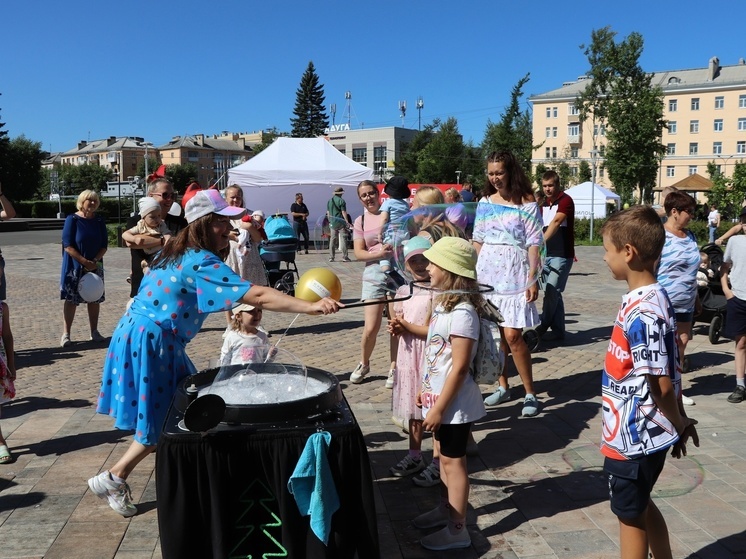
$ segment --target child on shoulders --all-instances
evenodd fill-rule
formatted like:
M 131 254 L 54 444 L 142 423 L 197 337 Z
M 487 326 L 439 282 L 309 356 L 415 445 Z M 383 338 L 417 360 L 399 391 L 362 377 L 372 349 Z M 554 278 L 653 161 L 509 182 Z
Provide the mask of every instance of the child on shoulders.
M 401 225 L 402 219 L 410 210 L 408 200 L 411 196 L 411 191 L 407 179 L 401 176 L 394 176 L 388 182 L 384 188 L 384 192 L 389 196 L 381 205 L 382 226 L 381 229 L 383 237 L 382 244 L 397 244 L 406 238 L 407 234 Z M 379 262 L 381 270 L 385 273 L 389 273 L 392 269 L 391 260 L 385 259 Z
M 603 420 L 601 450 L 604 456 L 604 470 L 608 477 L 611 507 L 619 522 L 621 557 L 625 559 L 647 559 L 649 548 L 658 557 L 671 557 L 668 529 L 661 513 L 651 498 L 651 492 L 663 467 L 668 449 L 675 459 L 687 454 L 686 444 L 690 436 L 695 446 L 700 446 L 694 420 L 687 418 L 681 398 L 681 366 L 679 362 L 674 312 L 665 290 L 656 282 L 655 269 L 665 241 L 665 230 L 655 210 L 646 206 L 636 206 L 630 209 L 613 214 L 602 227 L 604 258 L 614 279 L 627 282 L 629 288 L 616 318 L 606 356 L 602 380 Z
M 171 235 L 169 228 L 163 220 L 161 214 L 161 207 L 154 197 L 144 197 L 138 200 L 139 212 L 141 218 L 134 227 L 122 233 L 122 239 L 137 248 L 143 247 L 142 249 L 147 257 L 141 261 L 141 266 L 145 272 L 149 264 L 165 243 L 170 239 Z M 161 242 L 160 245 L 146 248 L 143 246 L 145 237 L 160 238 Z

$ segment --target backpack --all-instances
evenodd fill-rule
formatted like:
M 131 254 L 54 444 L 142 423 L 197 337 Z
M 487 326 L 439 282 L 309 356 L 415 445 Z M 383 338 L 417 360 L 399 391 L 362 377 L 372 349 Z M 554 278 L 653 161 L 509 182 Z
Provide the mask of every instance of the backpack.
M 480 325 L 479 338 L 477 342 L 477 350 L 471 367 L 474 380 L 479 384 L 492 384 L 497 381 L 503 372 L 505 363 L 505 356 L 500 348 L 501 337 L 498 325 L 503 322 L 503 318 L 496 306 L 486 299 L 480 310 Z

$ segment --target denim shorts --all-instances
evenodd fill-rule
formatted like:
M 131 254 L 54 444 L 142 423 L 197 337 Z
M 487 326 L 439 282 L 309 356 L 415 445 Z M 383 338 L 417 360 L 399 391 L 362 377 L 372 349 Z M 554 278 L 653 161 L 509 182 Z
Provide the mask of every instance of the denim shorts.
M 604 471 L 608 477 L 611 510 L 620 519 L 632 519 L 641 516 L 648 506 L 653 488 L 663 468 L 668 448 L 655 452 L 655 453 L 634 459 L 626 460 L 615 460 L 607 457 L 604 461 Z
M 382 272 L 379 263 L 367 265 L 364 270 L 362 278 L 362 287 L 361 300 L 383 299 L 388 292 L 386 274 Z

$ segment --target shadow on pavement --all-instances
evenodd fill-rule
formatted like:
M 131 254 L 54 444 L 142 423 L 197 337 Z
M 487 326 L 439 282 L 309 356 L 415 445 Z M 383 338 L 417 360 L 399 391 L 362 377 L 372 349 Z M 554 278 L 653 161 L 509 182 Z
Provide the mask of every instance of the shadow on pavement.
M 746 548 L 746 530 L 740 533 L 722 538 L 711 544 L 699 550 L 695 553 L 688 554 L 686 559 L 721 559 L 727 557 L 742 557 Z
M 18 398 L 3 406 L 3 418 L 10 418 L 22 416 L 38 410 L 49 409 L 82 408 L 92 406 L 91 402 L 85 399 L 61 400 L 53 398 L 37 397 L 33 397 Z
M 60 455 L 88 448 L 93 448 L 102 445 L 119 443 L 131 437 L 132 433 L 128 431 L 115 430 L 113 431 L 90 432 L 64 436 L 57 438 L 30 444 L 25 446 L 15 447 L 13 452 L 17 455 L 29 454 L 33 456 Z

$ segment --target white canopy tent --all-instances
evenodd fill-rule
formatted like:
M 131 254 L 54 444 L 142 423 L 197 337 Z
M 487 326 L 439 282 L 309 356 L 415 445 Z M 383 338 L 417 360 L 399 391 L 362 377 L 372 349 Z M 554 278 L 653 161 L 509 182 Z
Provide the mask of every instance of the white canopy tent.
M 326 213 L 326 205 L 337 187 L 344 187 L 348 211 L 361 210 L 355 192 L 360 181 L 373 178 L 373 170 L 355 162 L 341 153 L 324 138 L 290 138 L 280 137 L 264 150 L 248 161 L 228 170 L 228 185 L 237 184 L 243 188 L 246 208 L 261 209 L 268 215 L 276 213 L 288 213 L 297 192 L 301 192 L 310 213 L 308 220 L 310 232 L 313 237 L 315 226 L 321 223 Z
M 573 199 L 575 207 L 575 219 L 590 219 L 592 211 L 594 218 L 605 218 L 607 215 L 607 203 L 614 203 L 618 210 L 620 205 L 620 196 L 600 185 L 587 181 L 566 190 L 565 193 Z

